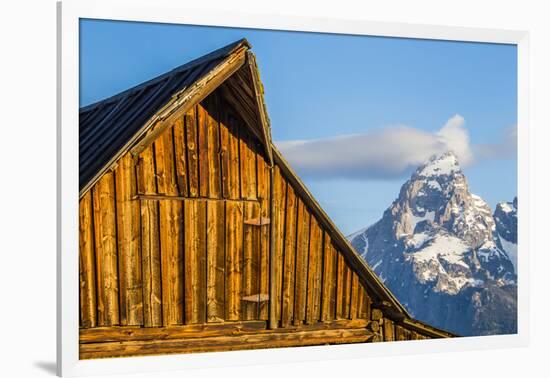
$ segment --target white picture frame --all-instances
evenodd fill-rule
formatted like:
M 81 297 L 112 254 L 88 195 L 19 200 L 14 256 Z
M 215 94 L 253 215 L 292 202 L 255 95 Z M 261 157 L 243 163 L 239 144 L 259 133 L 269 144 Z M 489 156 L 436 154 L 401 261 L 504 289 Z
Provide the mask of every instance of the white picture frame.
M 528 152 L 529 114 L 528 84 L 529 34 L 524 31 L 466 28 L 458 27 L 375 22 L 325 18 L 294 17 L 271 14 L 249 14 L 234 12 L 190 9 L 176 1 L 166 1 L 160 3 L 141 1 L 117 0 L 112 2 L 65 1 L 58 4 L 58 63 L 57 188 L 58 203 L 57 220 L 57 374 L 64 376 L 73 376 L 179 370 L 193 368 L 230 366 L 299 361 L 356 358 L 371 356 L 459 351 L 524 346 L 528 344 L 529 325 L 528 321 L 529 307 L 529 201 Z M 79 22 L 81 18 L 101 19 L 268 29 L 445 40 L 515 44 L 518 52 L 518 195 L 521 199 L 518 211 L 520 219 L 518 233 L 519 245 L 518 262 L 518 333 L 514 335 L 471 337 L 446 340 L 428 340 L 408 342 L 361 344 L 299 348 L 290 348 L 212 353 L 90 360 L 78 360 L 79 323 L 78 316 L 78 192 L 78 137 L 79 83 Z

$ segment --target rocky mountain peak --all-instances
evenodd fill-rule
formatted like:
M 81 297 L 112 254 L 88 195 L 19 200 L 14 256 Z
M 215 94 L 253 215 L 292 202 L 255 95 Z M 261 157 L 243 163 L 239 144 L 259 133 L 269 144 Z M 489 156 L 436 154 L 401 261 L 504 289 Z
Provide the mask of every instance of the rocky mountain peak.
M 518 208 L 517 197 L 516 197 L 510 202 L 501 202 L 497 204 L 493 217 L 496 224 L 496 230 L 499 238 L 499 242 L 510 258 L 516 270 L 517 270 L 517 213 Z
M 473 248 L 478 248 L 487 243 L 491 243 L 495 226 L 489 205 L 480 197 L 474 194 L 470 193 L 467 180 L 461 169 L 456 157 L 451 151 L 441 155 L 432 157 L 427 163 L 420 167 L 402 187 L 398 198 L 392 206 L 395 214 L 394 220 L 401 236 L 418 234 L 422 231 L 415 228 L 422 222 L 426 222 L 437 228 L 444 230 L 464 240 Z
M 455 154 L 451 151 L 439 155 L 435 155 L 430 158 L 423 166 L 419 167 L 415 173 L 415 175 L 424 177 L 441 176 L 447 176 L 452 175 L 456 172 L 461 172 L 461 168 L 458 159 Z
M 435 319 L 432 314 L 425 313 L 427 303 L 436 298 L 452 297 L 454 302 L 465 293 L 478 293 L 488 287 L 500 290 L 515 285 L 515 269 L 503 247 L 497 232 L 497 226 L 490 207 L 482 198 L 470 192 L 467 180 L 454 153 L 448 152 L 431 158 L 424 165 L 420 166 L 402 186 L 398 197 L 384 213 L 381 219 L 373 225 L 350 236 L 351 243 L 362 255 L 370 266 L 411 312 L 426 321 L 435 321 L 440 324 L 441 319 Z M 501 207 L 502 214 L 512 214 L 504 203 Z M 471 331 L 459 330 L 464 334 L 472 334 Z

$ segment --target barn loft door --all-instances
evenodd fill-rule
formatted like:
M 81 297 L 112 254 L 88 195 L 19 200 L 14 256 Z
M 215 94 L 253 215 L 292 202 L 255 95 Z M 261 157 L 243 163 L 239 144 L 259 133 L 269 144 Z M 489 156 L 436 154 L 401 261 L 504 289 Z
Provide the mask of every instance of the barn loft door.
M 142 254 L 144 326 L 167 326 L 181 324 L 194 324 L 261 319 L 267 320 L 268 286 L 268 269 L 267 226 L 269 219 L 261 217 L 261 206 L 259 201 L 188 199 L 141 199 Z

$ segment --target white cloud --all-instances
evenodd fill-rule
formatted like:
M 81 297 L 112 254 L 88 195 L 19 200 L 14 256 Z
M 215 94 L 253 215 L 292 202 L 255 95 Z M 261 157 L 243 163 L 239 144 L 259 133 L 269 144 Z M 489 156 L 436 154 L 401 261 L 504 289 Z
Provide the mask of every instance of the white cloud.
M 386 127 L 368 133 L 337 136 L 323 139 L 279 142 L 275 143 L 285 157 L 300 174 L 312 178 L 333 178 L 337 177 L 354 179 L 373 178 L 393 178 L 402 177 L 434 155 L 443 153 L 450 150 L 454 152 L 463 166 L 472 164 L 475 159 L 468 132 L 464 125 L 464 118 L 457 114 L 449 119 L 441 129 L 432 133 L 419 129 L 403 125 Z
M 449 119 L 443 127 L 437 132 L 437 136 L 441 137 L 447 149 L 453 151 L 457 156 L 462 165 L 468 165 L 472 163 L 473 159 L 473 154 L 470 147 L 470 140 L 468 132 L 464 126 L 465 121 L 463 117 L 457 114 Z M 434 153 L 439 153 L 439 151 L 435 151 Z

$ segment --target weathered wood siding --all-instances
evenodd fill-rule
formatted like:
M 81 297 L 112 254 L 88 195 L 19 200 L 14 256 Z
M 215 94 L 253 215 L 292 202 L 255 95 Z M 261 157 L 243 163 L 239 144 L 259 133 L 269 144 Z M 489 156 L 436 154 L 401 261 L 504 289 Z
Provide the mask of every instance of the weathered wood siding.
M 80 200 L 80 303 L 81 357 L 86 358 L 298 345 L 421 338 L 388 320 L 375 316 L 367 287 L 333 243 L 330 235 L 276 165 L 271 169 L 259 140 L 246 125 L 247 110 L 235 109 L 235 92 L 228 98 L 227 89 L 215 92 L 170 125 L 155 141 L 136 156 L 126 154 L 114 169 L 103 176 Z M 235 338 L 235 330 L 245 339 Z M 301 332 L 312 332 L 306 338 Z

